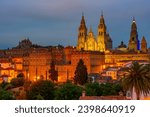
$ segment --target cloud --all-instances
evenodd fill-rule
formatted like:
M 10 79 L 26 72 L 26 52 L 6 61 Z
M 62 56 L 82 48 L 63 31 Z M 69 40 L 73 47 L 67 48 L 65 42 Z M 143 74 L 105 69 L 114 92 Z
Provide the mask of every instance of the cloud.
M 149 6 L 150 2 L 147 0 L 0 0 L 0 38 L 4 38 L 8 40 L 14 40 L 19 39 L 24 36 L 28 35 L 28 32 L 31 32 L 31 36 L 34 42 L 42 42 L 38 41 L 43 37 L 45 42 L 52 41 L 50 42 L 58 41 L 55 43 L 64 42 L 60 40 L 66 39 L 67 41 L 70 39 L 72 43 L 76 42 L 78 26 L 79 26 L 82 12 L 84 12 L 87 25 L 88 29 L 91 24 L 96 36 L 97 32 L 97 27 L 101 13 L 101 10 L 103 10 L 106 23 L 108 29 L 116 46 L 118 41 L 119 40 L 127 40 L 129 36 L 130 29 L 130 25 L 132 20 L 132 16 L 135 16 L 139 27 L 138 28 L 146 32 L 147 38 L 149 37 L 148 32 L 150 26 L 149 22 L 150 18 L 149 13 L 150 15 L 150 8 Z M 140 27 L 139 24 L 143 24 Z M 118 32 L 122 30 L 122 33 Z M 8 33 L 10 36 L 6 36 Z

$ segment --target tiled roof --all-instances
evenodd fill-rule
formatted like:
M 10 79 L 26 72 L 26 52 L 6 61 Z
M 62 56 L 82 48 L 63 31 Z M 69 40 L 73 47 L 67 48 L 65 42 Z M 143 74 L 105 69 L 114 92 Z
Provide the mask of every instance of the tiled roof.
M 129 100 L 124 96 L 80 96 L 79 100 Z

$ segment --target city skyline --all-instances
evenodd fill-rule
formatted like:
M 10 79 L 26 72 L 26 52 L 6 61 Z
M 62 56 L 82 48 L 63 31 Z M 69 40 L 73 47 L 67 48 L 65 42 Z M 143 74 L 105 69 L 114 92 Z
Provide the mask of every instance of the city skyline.
M 150 34 L 150 26 L 149 22 L 150 18 L 149 14 L 150 8 L 148 6 L 150 2 L 145 0 L 131 0 L 133 1 L 128 0 L 124 1 L 116 0 L 107 1 L 101 0 L 95 0 L 94 2 L 90 1 L 82 0 L 83 1 L 77 0 L 75 1 L 63 0 L 60 2 L 52 0 L 51 1 L 47 0 L 41 0 L 37 1 L 29 0 L 24 0 L 20 1 L 16 0 L 11 1 L 7 0 L 0 0 L 0 17 L 1 15 L 0 24 L 0 49 L 4 49 L 13 47 L 19 44 L 17 43 L 25 38 L 29 38 L 33 43 L 46 46 L 49 45 L 56 45 L 60 44 L 65 46 L 72 45 L 76 46 L 78 35 L 78 27 L 79 27 L 82 15 L 82 11 L 84 13 L 86 24 L 89 31 L 91 25 L 95 36 L 97 36 L 97 28 L 101 14 L 102 9 L 103 11 L 105 21 L 108 31 L 113 41 L 113 47 L 117 47 L 123 40 L 127 46 L 129 40 L 132 21 L 133 15 L 135 18 L 138 30 L 139 40 L 141 41 L 142 36 L 145 36 L 149 48 L 150 44 L 149 42 Z

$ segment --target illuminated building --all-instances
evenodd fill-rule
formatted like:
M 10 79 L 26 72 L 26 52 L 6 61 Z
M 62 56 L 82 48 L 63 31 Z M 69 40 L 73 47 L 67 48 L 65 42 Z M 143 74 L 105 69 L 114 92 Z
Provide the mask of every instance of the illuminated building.
M 118 76 L 118 70 L 120 70 L 116 67 L 110 67 L 106 69 L 105 69 L 104 73 L 101 75 L 107 77 L 111 77 L 113 81 L 114 80 L 117 80 Z
M 93 31 L 92 33 L 92 29 L 90 26 L 90 30 L 88 34 L 87 33 L 87 29 L 85 20 L 83 14 L 82 17 L 81 21 L 78 31 L 78 35 L 77 50 L 83 50 L 98 51 L 103 52 L 107 50 L 111 50 L 112 48 L 112 41 L 109 35 L 106 31 L 107 30 L 106 28 L 105 21 L 103 15 L 102 13 L 98 27 L 98 29 L 97 40 L 95 37 Z
M 17 77 L 17 75 L 20 75 L 18 74 L 23 73 L 23 62 L 22 58 L 6 58 L 6 55 L 5 57 L 3 56 L 4 57 L 0 59 L 0 82 L 4 81 L 9 82 L 12 80 L 10 79 Z
M 131 27 L 130 37 L 128 45 L 128 49 L 134 51 L 135 51 L 139 50 L 139 44 L 138 35 L 136 23 L 134 17 L 133 20 Z
M 143 36 L 141 43 L 141 51 L 145 53 L 147 52 L 147 43 L 145 37 Z
M 17 46 L 11 49 L 3 50 L 0 51 L 0 72 L 1 80 L 7 76 L 9 81 L 13 78 L 18 76 L 18 74 L 23 73 L 27 81 L 28 80 L 35 81 L 39 79 L 49 79 L 49 75 L 48 71 L 50 70 L 50 64 L 52 60 L 55 62 L 55 68 L 58 72 L 58 82 L 65 82 L 68 80 L 73 80 L 75 70 L 78 63 L 81 58 L 84 62 L 87 68 L 88 74 L 96 73 L 100 74 L 105 68 L 110 67 L 120 67 L 124 65 L 130 61 L 138 61 L 142 60 L 145 61 L 149 61 L 150 57 L 148 53 L 147 44 L 145 37 L 142 38 L 141 43 L 138 39 L 137 26 L 134 18 L 131 25 L 130 39 L 127 47 L 123 42 L 115 49 L 112 49 L 112 40 L 106 30 L 106 26 L 103 14 L 102 13 L 98 26 L 98 30 L 97 28 L 98 33 L 96 37 L 95 37 L 91 27 L 90 28 L 89 33 L 87 29 L 85 20 L 83 14 L 82 17 L 81 22 L 79 27 L 78 32 L 77 46 L 75 47 L 70 46 L 64 47 L 60 45 L 56 46 L 48 46 L 46 47 L 35 44 L 33 44 L 29 39 L 25 39 L 20 42 Z M 113 74 L 113 79 L 117 79 L 116 71 L 111 70 L 106 74 Z
M 47 48 L 34 48 L 29 55 L 28 58 L 27 63 L 28 61 L 28 67 L 27 71 L 28 70 L 27 72 L 29 73 L 29 80 L 33 81 L 33 80 L 35 81 L 41 78 L 42 79 L 48 79 L 48 74 L 49 76 L 48 72 L 50 68 L 50 66 L 51 54 Z

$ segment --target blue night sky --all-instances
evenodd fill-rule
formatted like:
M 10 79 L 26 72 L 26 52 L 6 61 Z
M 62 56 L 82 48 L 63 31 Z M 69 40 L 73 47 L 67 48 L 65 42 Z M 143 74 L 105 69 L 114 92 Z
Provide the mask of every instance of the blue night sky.
M 134 16 L 136 20 L 138 31 L 140 41 L 143 35 L 144 35 L 148 43 L 148 48 L 150 45 L 150 1 L 148 0 L 0 0 L 0 49 L 4 49 L 13 47 L 19 44 L 17 43 L 25 38 L 29 37 L 29 38 L 33 43 L 43 45 L 45 46 L 50 45 L 56 45 L 60 44 L 65 46 L 68 45 L 76 45 L 77 41 L 78 29 L 83 11 L 88 29 L 92 26 L 93 31 L 96 37 L 97 33 L 97 29 L 102 9 L 104 15 L 106 26 L 107 24 L 107 29 L 113 41 L 113 46 L 115 47 L 119 45 L 122 40 L 127 44 L 129 39 L 130 33 L 130 29 L 132 21 L 132 17 Z

